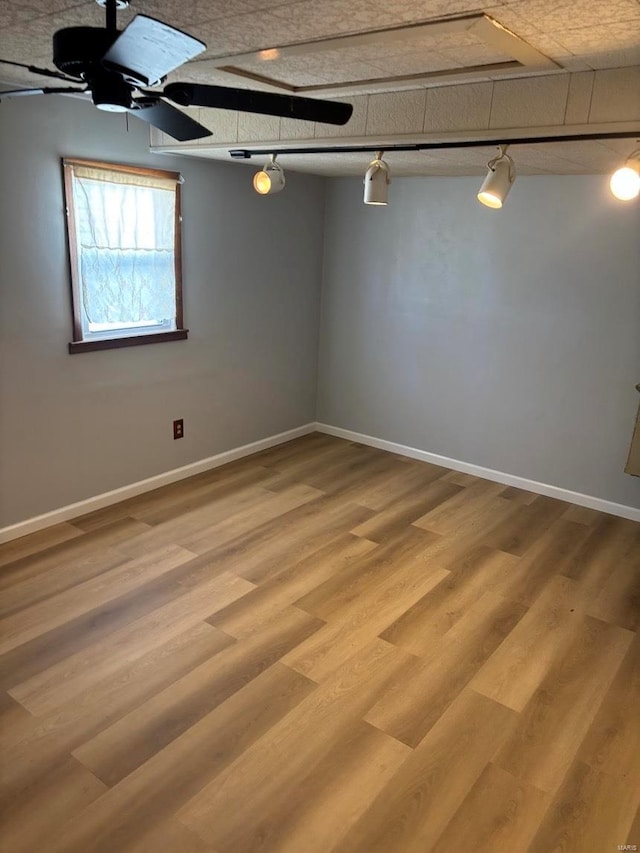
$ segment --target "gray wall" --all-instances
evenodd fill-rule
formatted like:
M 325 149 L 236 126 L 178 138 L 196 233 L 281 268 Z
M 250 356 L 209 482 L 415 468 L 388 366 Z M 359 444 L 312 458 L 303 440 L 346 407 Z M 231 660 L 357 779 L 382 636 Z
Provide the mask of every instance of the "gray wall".
M 0 460 L 0 527 L 311 421 L 315 413 L 324 184 L 320 179 L 289 175 L 286 193 L 267 199 L 257 197 L 251 187 L 252 169 L 192 159 L 164 157 L 148 153 L 148 126 L 132 117 L 127 133 L 124 117 L 102 114 L 91 105 L 76 99 L 33 97 L 1 103 L 0 161 L 3 165 L 0 242 Z M 126 349 L 70 355 L 71 315 L 59 157 L 76 156 L 179 169 L 185 178 L 183 232 L 185 321 L 190 330 L 189 340 Z M 185 419 L 185 439 L 172 441 L 172 419 Z
M 640 481 L 623 473 L 639 398 L 634 386 L 640 379 L 640 210 L 637 204 L 623 205 L 610 197 L 605 176 L 519 177 L 502 212 L 484 209 L 475 199 L 478 178 L 393 180 L 388 208 L 365 208 L 360 180 L 344 179 L 329 184 L 326 206 L 318 413 L 320 421 L 508 473 L 633 506 L 640 506 Z

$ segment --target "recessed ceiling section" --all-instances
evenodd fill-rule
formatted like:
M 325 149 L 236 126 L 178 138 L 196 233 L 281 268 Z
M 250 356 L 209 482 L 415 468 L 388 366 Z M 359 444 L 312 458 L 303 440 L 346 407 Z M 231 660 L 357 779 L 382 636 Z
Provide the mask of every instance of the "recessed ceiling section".
M 280 91 L 326 95 L 357 92 L 393 90 L 408 83 L 422 86 L 460 77 L 484 76 L 491 74 L 557 70 L 558 65 L 487 14 L 477 14 L 462 17 L 372 31 L 358 34 L 270 48 L 250 53 L 208 60 L 221 72 Z

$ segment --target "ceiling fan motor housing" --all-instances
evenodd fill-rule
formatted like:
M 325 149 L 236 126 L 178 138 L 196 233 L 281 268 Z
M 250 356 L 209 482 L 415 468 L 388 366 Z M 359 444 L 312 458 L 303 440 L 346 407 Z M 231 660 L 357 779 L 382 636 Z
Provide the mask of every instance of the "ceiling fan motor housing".
M 81 79 L 86 79 L 86 75 L 94 68 L 100 65 L 102 58 L 120 33 L 119 31 L 111 32 L 104 28 L 92 27 L 72 27 L 59 30 L 53 35 L 53 62 L 58 69 L 67 75 Z

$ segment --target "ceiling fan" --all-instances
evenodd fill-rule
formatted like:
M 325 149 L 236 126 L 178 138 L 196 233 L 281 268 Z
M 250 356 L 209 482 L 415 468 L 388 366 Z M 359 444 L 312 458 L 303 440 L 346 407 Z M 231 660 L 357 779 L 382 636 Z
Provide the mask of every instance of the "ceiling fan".
M 0 59 L 0 63 L 26 68 L 30 72 L 71 83 L 82 83 L 82 87 L 43 87 L 0 92 L 0 98 L 42 94 L 89 93 L 96 107 L 106 111 L 131 113 L 180 141 L 193 140 L 211 135 L 211 131 L 172 105 L 168 101 L 185 107 L 200 106 L 258 113 L 342 125 L 350 119 L 353 108 L 351 104 L 258 91 L 184 82 L 174 82 L 154 91 L 149 91 L 164 83 L 167 75 L 206 49 L 205 43 L 167 24 L 139 13 L 121 32 L 116 26 L 116 10 L 128 7 L 128 0 L 96 0 L 106 11 L 106 27 L 70 27 L 59 30 L 53 34 L 53 62 L 58 71 Z

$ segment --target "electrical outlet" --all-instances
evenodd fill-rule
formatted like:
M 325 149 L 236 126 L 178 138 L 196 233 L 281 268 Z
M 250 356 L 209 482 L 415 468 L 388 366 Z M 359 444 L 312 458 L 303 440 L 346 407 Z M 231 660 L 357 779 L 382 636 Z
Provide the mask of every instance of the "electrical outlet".
M 178 419 L 173 421 L 173 436 L 174 440 L 184 438 L 184 423 L 183 419 Z

